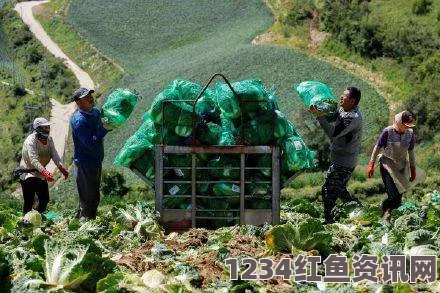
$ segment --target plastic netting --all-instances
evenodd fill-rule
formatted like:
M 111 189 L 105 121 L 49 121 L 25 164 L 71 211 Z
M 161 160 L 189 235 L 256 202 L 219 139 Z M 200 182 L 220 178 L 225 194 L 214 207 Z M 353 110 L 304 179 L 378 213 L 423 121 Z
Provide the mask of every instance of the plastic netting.
M 195 134 L 195 141 L 202 145 L 219 145 L 228 146 L 243 143 L 247 145 L 278 145 L 281 149 L 281 183 L 295 172 L 315 166 L 315 152 L 308 149 L 292 122 L 280 111 L 277 98 L 273 89 L 267 90 L 260 80 L 246 80 L 232 83 L 236 96 L 225 83 L 217 83 L 214 90 L 209 88 L 201 95 L 194 108 L 194 101 L 200 94 L 202 87 L 194 82 L 178 79 L 169 83 L 168 87 L 155 97 L 150 108 L 143 117 L 143 122 L 134 135 L 127 140 L 115 159 L 117 165 L 136 169 L 152 181 L 155 177 L 154 156 L 157 144 L 174 145 L 190 145 Z M 197 207 L 205 210 L 206 216 L 221 216 L 230 214 L 216 210 L 239 209 L 239 199 L 232 197 L 240 195 L 240 184 L 220 181 L 240 181 L 240 160 L 238 155 L 219 155 L 197 154 L 196 166 L 203 168 L 197 170 L 196 177 L 199 182 L 196 185 L 196 194 L 210 197 L 197 199 Z M 246 155 L 246 166 L 263 168 L 245 170 L 245 194 L 252 197 L 245 200 L 245 208 L 271 208 L 271 200 L 264 197 L 271 194 L 272 154 Z M 295 87 L 306 105 L 326 106 L 326 115 L 337 108 L 337 103 L 332 94 L 331 89 L 324 84 L 316 82 L 305 82 Z M 179 155 L 164 155 L 164 180 L 191 181 L 191 154 Z M 191 184 L 181 183 L 166 183 L 164 187 L 164 196 L 163 207 L 169 209 L 191 209 L 191 199 L 178 196 L 191 195 Z M 219 224 L 231 223 L 231 221 L 216 220 Z M 207 166 L 213 169 L 202 169 Z M 209 223 L 214 225 L 214 220 Z
M 325 84 L 317 81 L 305 81 L 298 84 L 294 84 L 293 87 L 296 91 L 308 109 L 313 105 L 314 107 L 315 105 L 319 115 L 330 117 L 334 117 L 334 116 L 338 109 L 338 100 L 334 97 L 332 88 Z
M 128 118 L 136 105 L 138 99 L 137 95 L 128 90 L 122 89 L 117 89 L 110 94 L 107 98 L 106 102 L 102 107 L 102 116 L 108 118 L 109 123 L 108 124 L 113 127 L 118 127 L 125 123 Z
M 307 147 L 302 139 L 298 136 L 293 136 L 286 139 L 281 142 L 281 149 L 282 153 L 281 158 L 281 166 L 282 172 L 296 172 L 302 169 L 313 168 L 316 164 L 315 160 L 316 156 L 316 152 L 312 151 Z

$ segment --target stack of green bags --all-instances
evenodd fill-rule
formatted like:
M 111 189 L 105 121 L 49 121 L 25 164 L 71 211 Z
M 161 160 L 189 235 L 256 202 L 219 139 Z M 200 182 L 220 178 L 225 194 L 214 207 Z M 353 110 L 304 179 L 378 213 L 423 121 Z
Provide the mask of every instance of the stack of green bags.
M 254 146 L 263 145 L 278 145 L 281 150 L 281 161 L 282 183 L 296 172 L 314 167 L 316 154 L 307 147 L 293 125 L 280 110 L 273 90 L 267 90 L 260 80 L 246 80 L 232 83 L 236 96 L 226 83 L 218 82 L 213 89 L 208 88 L 194 105 L 194 101 L 203 88 L 195 83 L 183 80 L 173 80 L 167 88 L 155 97 L 150 108 L 143 117 L 143 123 L 133 136 L 127 140 L 115 159 L 115 165 L 136 169 L 149 179 L 154 181 L 154 163 L 155 145 L 160 144 L 184 146 L 194 142 L 198 145 L 211 145 L 226 146 L 242 144 Z M 216 206 L 222 209 L 239 209 L 239 201 L 233 197 L 229 199 L 224 197 L 240 195 L 239 183 L 232 183 L 240 180 L 240 160 L 238 155 L 219 155 L 197 154 L 197 167 L 210 167 L 214 169 L 196 171 L 198 180 L 209 181 L 220 181 L 216 183 L 197 183 L 197 195 L 223 196 L 217 200 L 197 200 L 197 207 L 211 210 Z M 245 187 L 245 193 L 254 197 L 250 202 L 246 202 L 246 208 L 271 208 L 271 200 L 262 199 L 264 195 L 271 195 L 272 190 L 270 184 L 260 182 L 270 182 L 272 174 L 269 168 L 272 166 L 271 155 L 247 155 L 246 166 L 267 167 L 266 169 L 247 170 L 245 178 L 248 182 Z M 164 166 L 173 166 L 174 170 L 166 169 L 164 176 L 165 180 L 176 180 L 180 181 L 191 180 L 191 172 L 183 167 L 191 167 L 191 156 L 167 155 L 164 159 Z M 164 195 L 191 195 L 190 184 L 180 183 L 164 187 Z M 191 201 L 185 198 L 177 197 L 163 201 L 166 208 L 191 208 Z

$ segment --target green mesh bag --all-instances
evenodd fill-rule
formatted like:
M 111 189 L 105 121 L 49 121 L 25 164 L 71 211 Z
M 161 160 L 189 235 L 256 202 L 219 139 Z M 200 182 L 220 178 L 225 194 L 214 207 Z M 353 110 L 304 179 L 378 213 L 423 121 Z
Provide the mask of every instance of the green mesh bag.
M 274 127 L 275 113 L 271 112 L 268 112 L 264 114 L 256 117 L 247 122 L 242 126 L 243 130 L 243 134 L 246 144 L 251 145 L 264 145 L 271 144 L 274 139 Z
M 215 183 L 213 187 L 213 194 L 217 196 L 240 196 L 240 186 L 236 184 L 232 183 Z
M 152 113 L 148 112 L 142 117 L 143 122 L 139 128 L 138 128 L 137 132 L 142 133 L 142 135 L 146 137 L 147 140 L 153 144 L 156 144 L 160 142 L 161 133 L 160 130 L 160 126 L 154 123 L 153 119 L 151 118 L 151 114 Z
M 163 194 L 166 195 L 176 196 L 177 195 L 190 195 L 191 193 L 191 184 L 189 183 L 165 183 L 163 186 Z
M 204 217 L 225 217 L 225 219 L 207 219 L 200 222 L 201 226 L 212 228 L 218 228 L 234 224 L 234 220 L 230 220 L 234 216 L 234 212 L 230 211 L 232 209 L 239 209 L 239 203 L 234 205 L 231 201 L 236 199 L 216 199 L 214 195 L 213 197 L 208 199 L 206 198 L 198 200 L 199 205 L 198 206 L 197 216 Z M 237 212 L 235 212 L 235 216 L 237 216 Z
M 221 113 L 217 103 L 217 99 L 216 95 L 214 91 L 208 88 L 198 100 L 195 106 L 195 111 L 198 116 L 203 117 L 208 117 L 217 116 Z M 182 100 L 189 100 L 194 101 L 202 90 L 202 88 L 200 85 L 193 82 L 179 79 L 172 81 L 167 88 L 174 91 L 178 93 L 178 98 Z M 184 102 L 189 106 L 193 107 L 193 102 Z
M 248 209 L 271 209 L 272 205 L 271 200 L 269 199 L 253 198 L 245 201 L 245 208 Z
M 164 158 L 164 166 L 169 168 L 172 167 L 170 174 L 169 173 L 168 179 L 173 178 L 183 180 L 191 180 L 191 169 L 186 169 L 192 166 L 192 159 L 191 154 L 167 154 Z M 200 153 L 202 154 L 196 154 L 196 166 L 205 166 L 205 160 L 207 159 L 206 154 Z M 202 174 L 197 174 L 200 179 Z
M 205 169 L 200 169 L 196 171 L 196 176 L 198 183 L 196 183 L 196 194 L 199 195 L 206 195 L 210 194 L 211 188 L 211 184 L 209 183 L 199 183 L 202 181 L 209 181 L 212 179 L 211 178 L 208 171 L 207 173 Z M 201 154 L 197 154 L 197 159 L 196 166 L 199 167 L 204 167 L 206 166 L 206 162 L 209 158 L 208 154 L 203 153 L 199 153 Z
M 216 83 L 216 89 L 217 103 L 221 110 L 224 117 L 230 119 L 239 118 L 241 114 L 240 105 L 239 100 L 235 97 L 230 89 L 227 84 L 223 83 Z
M 197 195 L 207 195 L 209 192 L 210 188 L 210 184 L 206 183 L 197 183 L 196 185 L 196 189 Z
M 333 95 L 333 91 L 330 87 L 323 83 L 316 81 L 305 81 L 299 84 L 294 84 L 293 87 L 296 91 L 305 105 L 309 108 L 313 105 L 316 106 L 319 115 L 321 116 L 334 117 L 338 110 L 338 103 L 337 99 Z
M 162 143 L 168 145 L 185 145 L 185 142 L 183 138 L 178 136 L 174 131 L 175 130 L 165 128 L 161 130 L 161 126 L 156 124 L 156 129 L 159 129 L 158 133 L 159 133 L 158 139 L 160 140 L 156 143 Z
M 237 131 L 234 124 L 232 120 L 228 118 L 222 113 L 220 116 L 221 121 L 221 125 L 222 131 L 218 145 L 235 145 L 237 142 Z
M 146 152 L 153 152 L 153 146 L 149 139 L 149 135 L 141 127 L 134 135 L 129 138 L 116 156 L 114 162 L 115 165 L 130 168 L 132 163 Z
M 217 99 L 216 95 L 214 91 L 210 89 L 206 89 L 204 93 L 199 99 L 196 103 L 196 106 L 195 110 L 198 116 L 199 116 L 205 121 L 219 121 L 220 114 L 221 112 L 219 107 L 217 103 Z
M 179 93 L 175 90 L 167 89 L 157 95 L 153 101 L 150 111 L 151 111 L 151 118 L 156 124 L 163 125 L 164 128 L 171 129 L 175 132 L 176 135 L 183 137 L 187 137 L 191 135 L 192 127 L 192 106 L 183 101 L 178 101 L 180 98 Z
M 176 117 L 179 117 L 181 110 L 178 105 L 172 103 L 168 103 L 165 101 L 174 100 L 178 100 L 178 93 L 170 89 L 166 89 L 160 93 L 154 98 L 150 109 L 151 113 L 151 117 L 154 122 L 160 125 L 164 125 L 164 127 L 176 127 L 177 123 Z M 165 120 L 166 124 L 163 124 Z
M 216 199 L 215 196 L 211 196 L 213 197 L 197 199 L 197 203 L 199 208 L 201 211 L 206 210 L 227 210 L 229 207 L 229 203 L 226 201 L 222 199 Z
M 128 118 L 133 110 L 137 102 L 138 96 L 128 90 L 121 89 L 117 89 L 110 94 L 107 98 L 105 103 L 102 107 L 102 116 L 108 118 L 108 124 L 113 127 L 118 127 L 125 123 Z
M 174 129 L 174 131 L 178 136 L 183 137 L 187 137 L 191 136 L 193 127 L 192 124 L 193 119 L 192 116 L 191 112 L 186 111 L 182 110 L 177 121 L 177 125 Z
M 164 159 L 164 166 L 167 167 L 173 167 L 171 174 L 175 175 L 171 177 L 175 178 L 182 179 L 182 180 L 191 178 L 191 171 L 190 169 L 186 169 L 184 168 L 191 167 L 191 163 L 192 159 L 190 154 L 180 155 L 173 154 L 169 154 L 165 157 L 167 158 L 166 162 Z
M 266 90 L 263 84 L 260 80 L 245 80 L 232 84 L 234 89 L 238 94 L 242 101 L 242 105 L 241 110 L 245 118 L 251 118 L 257 115 L 271 110 L 269 102 L 270 93 Z
M 283 140 L 280 144 L 282 153 L 281 158 L 281 169 L 283 173 L 296 172 L 302 169 L 311 168 L 315 167 L 316 152 L 312 151 L 307 147 L 302 139 L 298 136 L 293 136 Z
M 180 108 L 180 112 L 173 117 L 165 117 L 165 122 L 170 119 L 177 119 L 177 123 L 174 129 L 175 133 L 181 137 L 189 137 L 192 132 L 193 106 L 192 102 L 184 101 L 187 100 L 195 100 L 196 97 L 201 90 L 200 85 L 188 81 L 182 80 L 174 80 L 169 84 L 168 89 L 176 93 L 176 98 L 183 101 L 176 101 L 172 104 Z M 169 106 L 168 102 L 165 107 Z
M 274 126 L 274 136 L 277 140 L 278 139 L 285 137 L 296 136 L 298 135 L 293 123 L 290 122 L 281 111 L 277 110 L 276 109 L 275 114 L 276 114 Z
M 201 124 L 199 127 L 199 134 L 200 132 L 199 138 L 198 136 L 200 142 L 205 145 L 218 145 L 222 135 L 222 128 L 220 125 L 210 122 L 206 124 Z
M 175 197 L 169 197 L 163 199 L 163 208 L 168 209 L 191 209 L 191 198 L 187 198 L 177 197 L 179 195 L 191 195 L 191 184 L 166 183 L 163 187 L 163 191 L 164 195 L 177 196 Z
M 194 108 L 193 104 L 196 98 L 202 90 L 201 86 L 192 82 L 184 80 L 174 80 L 169 84 L 168 88 L 157 95 L 153 101 L 151 108 L 151 116 L 154 122 L 174 131 L 175 134 L 181 137 L 187 137 L 191 136 L 193 128 L 193 112 Z M 216 99 L 215 93 L 211 90 L 207 89 L 197 102 L 195 106 L 195 128 L 200 120 L 214 121 L 219 120 L 220 111 Z
M 247 80 L 231 83 L 232 86 L 236 92 L 242 99 L 244 101 L 248 100 L 253 101 L 267 101 L 269 95 L 268 91 L 266 91 L 264 86 L 262 82 L 260 80 L 250 79 L 252 80 Z
M 168 86 L 168 89 L 174 91 L 178 94 L 179 98 L 179 99 L 186 100 L 195 100 L 195 99 L 200 92 L 201 92 L 202 88 L 199 84 L 189 81 L 181 79 L 178 79 L 171 81 Z
M 155 158 L 155 152 L 153 148 L 152 150 L 148 150 L 146 151 L 137 159 L 131 164 L 131 167 L 136 169 L 148 179 L 150 180 L 154 180 L 155 178 L 155 170 L 154 166 Z
M 269 183 L 262 183 L 265 181 L 271 181 L 266 178 L 261 177 L 263 176 L 253 175 L 249 180 L 250 182 L 245 185 L 246 195 L 259 196 L 267 195 L 271 195 L 271 187 Z
M 181 198 L 175 197 L 177 198 L 165 198 L 163 201 L 163 208 L 166 209 L 178 209 L 187 210 L 191 209 L 191 199 L 189 198 Z
M 240 196 L 240 187 L 238 184 L 230 183 L 218 183 L 214 184 L 212 189 L 215 196 Z M 222 200 L 228 203 L 230 208 L 239 208 L 240 198 L 223 198 Z
M 226 83 L 216 83 L 217 98 L 217 102 L 225 117 L 231 119 L 236 119 L 240 117 L 242 110 L 246 117 L 254 117 L 257 113 L 262 112 L 268 109 L 269 94 L 265 89 L 261 81 L 257 80 L 246 80 L 237 82 L 231 84 L 234 90 L 238 96 L 234 96 L 232 91 Z M 242 103 L 240 110 L 240 99 Z
M 272 155 L 270 154 L 260 154 L 256 155 L 252 155 L 252 157 L 249 157 L 249 161 L 253 162 L 252 163 L 252 167 L 256 167 L 263 168 L 258 170 L 258 173 L 264 176 L 265 177 L 271 178 L 272 176 L 271 167 L 272 169 Z
M 239 160 L 230 156 L 223 155 L 210 160 L 207 165 L 210 167 L 216 169 L 209 169 L 209 173 L 213 178 L 220 179 L 225 179 L 236 180 L 240 178 L 240 169 L 234 169 L 240 167 Z

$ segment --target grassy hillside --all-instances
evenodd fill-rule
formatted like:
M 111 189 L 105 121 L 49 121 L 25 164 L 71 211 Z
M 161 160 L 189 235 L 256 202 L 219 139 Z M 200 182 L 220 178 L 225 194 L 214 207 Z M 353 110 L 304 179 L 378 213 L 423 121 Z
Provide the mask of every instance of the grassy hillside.
M 393 114 L 405 108 L 413 110 L 417 115 L 419 123 L 417 130 L 419 139 L 432 139 L 439 130 L 438 112 L 440 100 L 437 89 L 440 85 L 440 16 L 440 2 L 424 0 L 404 0 L 392 1 L 374 0 L 350 1 L 338 0 L 332 1 L 266 0 L 276 15 L 277 22 L 270 28 L 271 38 L 268 43 L 279 44 L 294 48 L 299 48 L 321 58 L 329 60 L 367 80 L 382 91 L 391 105 Z
M 254 46 L 250 44 L 252 39 L 271 25 L 273 21 L 273 17 L 265 5 L 259 1 L 225 1 L 217 3 L 210 1 L 187 1 L 177 3 L 173 1 L 119 1 L 108 7 L 105 1 L 73 1 L 69 10 L 68 22 L 100 50 L 123 66 L 128 75 L 119 85 L 135 88 L 145 97 L 137 108 L 129 123 L 124 128 L 110 134 L 106 139 L 106 163 L 111 164 L 120 144 L 128 138 L 140 124 L 140 118 L 156 94 L 166 87 L 168 82 L 176 78 L 182 78 L 204 83 L 213 72 L 224 72 L 232 81 L 249 78 L 259 78 L 269 86 L 274 85 L 279 96 L 282 109 L 292 120 L 300 107 L 291 87 L 293 83 L 310 79 L 318 79 L 331 85 L 338 95 L 347 85 L 356 85 L 362 88 L 364 96 L 361 106 L 364 110 L 366 123 L 365 131 L 367 132 L 365 146 L 369 146 L 372 141 L 371 133 L 377 133 L 386 123 L 387 111 L 383 100 L 374 89 L 355 77 L 326 63 L 309 57 L 305 54 L 282 48 L 270 46 Z M 312 119 L 305 123 L 296 122 L 301 131 L 307 131 L 306 124 L 312 124 Z M 95 17 L 88 17 L 91 13 Z
M 36 17 L 42 25 L 47 33 L 51 36 L 52 40 L 59 45 L 62 49 L 71 59 L 82 67 L 92 78 L 95 84 L 95 91 L 98 96 L 107 93 L 111 88 L 115 86 L 122 77 L 124 73 L 122 68 L 100 52 L 80 35 L 70 24 L 65 21 L 65 17 L 68 9 L 69 1 L 65 0 L 56 0 L 49 2 L 37 11 Z
M 21 155 L 22 144 L 29 130 L 33 119 L 39 116 L 48 117 L 50 112 L 49 97 L 62 101 L 67 100 L 73 90 L 77 86 L 77 82 L 72 72 L 68 70 L 63 61 L 52 56 L 33 36 L 26 25 L 24 25 L 16 12 L 12 10 L 14 1 L 2 1 L 0 11 L 0 122 L 2 126 L 0 132 L 0 168 L 4 171 L 0 175 L 0 191 L 2 195 L 15 188 L 18 183 L 12 181 L 11 171 L 18 166 Z

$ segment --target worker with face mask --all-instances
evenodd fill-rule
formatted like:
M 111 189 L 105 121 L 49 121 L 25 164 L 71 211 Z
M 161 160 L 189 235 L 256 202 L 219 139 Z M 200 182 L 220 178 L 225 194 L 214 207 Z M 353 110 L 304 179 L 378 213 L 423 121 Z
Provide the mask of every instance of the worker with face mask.
M 41 213 L 45 211 L 49 200 L 48 182 L 54 181 L 53 174 L 46 169 L 47 164 L 52 160 L 67 180 L 69 174 L 65 167 L 62 165 L 60 157 L 55 147 L 51 136 L 49 135 L 50 131 L 50 123 L 44 118 L 40 117 L 33 120 L 33 127 L 34 131 L 27 137 L 23 145 L 22 152 L 22 156 L 19 168 L 23 171 L 20 177 L 20 183 L 22 187 L 24 201 L 23 212 L 25 214 L 33 209 L 35 194 L 38 196 L 38 203 L 36 210 Z
M 383 216 L 385 220 L 390 220 L 391 211 L 401 205 L 402 195 L 410 186 L 412 182 L 417 178 L 414 151 L 414 139 L 413 128 L 415 125 L 415 119 L 413 114 L 408 111 L 404 111 L 395 115 L 393 125 L 386 127 L 382 132 L 377 141 L 372 153 L 370 162 L 367 169 L 367 174 L 369 178 L 373 177 L 375 161 L 381 149 L 384 149 L 380 157 L 380 171 L 388 197 L 382 203 Z

